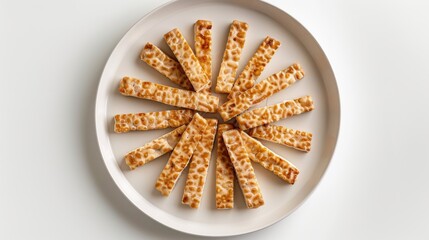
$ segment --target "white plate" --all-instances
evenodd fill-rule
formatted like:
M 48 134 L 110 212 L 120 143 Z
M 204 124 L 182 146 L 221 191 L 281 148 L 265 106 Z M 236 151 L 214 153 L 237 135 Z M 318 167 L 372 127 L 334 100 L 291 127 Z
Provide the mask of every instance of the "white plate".
M 304 27 L 285 12 L 267 3 L 255 0 L 209 1 L 189 0 L 191 1 L 175 1 L 158 8 L 145 16 L 128 31 L 113 51 L 106 65 L 100 81 L 97 95 L 95 116 L 98 139 L 101 152 L 109 173 L 126 197 L 140 210 L 157 221 L 171 228 L 191 234 L 209 236 L 227 236 L 247 233 L 264 228 L 286 217 L 299 206 L 315 188 L 325 171 L 332 157 L 338 136 L 340 115 L 339 96 L 334 74 L 324 53 L 316 41 Z M 264 141 L 266 146 L 287 159 L 299 168 L 301 172 L 295 185 L 286 184 L 281 179 L 254 163 L 257 178 L 265 200 L 265 205 L 257 209 L 246 209 L 240 189 L 236 185 L 235 192 L 235 208 L 231 210 L 215 210 L 214 166 L 215 152 L 213 156 L 202 202 L 198 211 L 181 204 L 181 198 L 187 173 L 185 171 L 169 198 L 162 197 L 154 188 L 155 181 L 169 157 L 167 155 L 133 171 L 129 171 L 123 162 L 123 157 L 126 153 L 167 132 L 171 129 L 115 134 L 113 130 L 113 115 L 120 113 L 157 111 L 174 108 L 162 104 L 120 95 L 117 89 L 121 77 L 127 75 L 171 86 L 176 86 L 140 60 L 138 55 L 145 43 L 149 41 L 157 45 L 168 54 L 172 55 L 162 38 L 163 34 L 176 27 L 180 28 L 188 41 L 193 45 L 193 23 L 199 19 L 213 20 L 213 38 L 214 80 L 218 71 L 230 24 L 235 19 L 244 21 L 250 24 L 240 66 L 239 72 L 267 34 L 283 42 L 281 46 L 259 79 L 264 78 L 283 69 L 296 61 L 300 62 L 306 73 L 305 78 L 289 88 L 271 97 L 258 106 L 275 103 L 309 94 L 313 97 L 316 109 L 312 112 L 293 117 L 276 123 L 297 129 L 313 132 L 313 147 L 309 154 Z

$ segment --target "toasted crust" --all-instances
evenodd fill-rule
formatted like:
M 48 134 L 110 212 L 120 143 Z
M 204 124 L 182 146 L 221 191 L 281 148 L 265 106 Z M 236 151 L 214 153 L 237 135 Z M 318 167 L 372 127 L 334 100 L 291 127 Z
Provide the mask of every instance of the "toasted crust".
M 248 153 L 251 160 L 258 163 L 268 170 L 272 172 L 279 177 L 290 184 L 294 184 L 297 177 L 300 171 L 292 164 L 285 159 L 278 155 L 273 152 L 258 141 L 254 139 L 244 132 L 241 132 L 241 136 L 245 144 L 246 150 Z
M 217 134 L 217 147 L 216 170 L 216 208 L 221 209 L 228 209 L 233 208 L 234 204 L 234 168 L 231 161 L 222 136 L 223 133 L 234 128 L 233 124 L 219 124 Z
M 141 131 L 157 129 L 172 128 L 178 127 L 187 124 L 191 121 L 194 114 L 194 110 L 169 110 L 165 111 L 157 112 L 141 113 L 137 113 L 119 114 L 114 117 L 115 122 L 114 127 L 114 131 L 117 133 L 123 133 L 131 131 Z
M 309 152 L 311 148 L 312 133 L 307 132 L 298 130 L 291 129 L 283 126 L 279 126 L 267 124 L 250 129 L 248 133 L 250 136 L 280 144 L 297 149 L 302 151 Z
M 142 166 L 147 163 L 173 150 L 173 149 L 177 144 L 186 128 L 186 124 L 146 144 L 145 145 L 130 152 L 123 158 L 131 170 L 133 170 L 137 167 Z
M 120 83 L 119 89 L 120 93 L 126 96 L 130 96 L 155 101 L 160 102 L 168 105 L 191 109 L 206 112 L 216 112 L 219 102 L 219 98 L 213 95 L 174 88 L 163 85 L 150 82 L 146 82 L 135 78 L 128 77 L 124 77 Z
M 292 100 L 290 100 L 277 104 L 261 108 L 254 109 L 250 111 L 244 113 L 236 118 L 238 124 L 241 130 L 245 130 L 256 127 L 266 124 L 278 121 L 278 120 L 306 112 L 311 111 L 314 109 L 313 101 L 310 95 Z
M 144 47 L 141 52 L 140 58 L 150 66 L 169 79 L 173 82 L 179 85 L 188 90 L 193 90 L 192 84 L 187 77 L 184 71 L 179 63 L 171 58 L 154 45 L 152 43 L 148 42 Z
M 176 28 L 169 32 L 164 35 L 165 40 L 174 54 L 181 65 L 186 75 L 190 81 L 195 91 L 197 92 L 201 91 L 206 88 L 210 84 L 210 80 L 206 75 L 196 56 L 194 54 L 192 50 L 180 31 Z
M 264 204 L 264 200 L 261 193 L 252 165 L 243 140 L 239 131 L 237 130 L 230 130 L 223 133 L 223 138 L 229 154 L 231 161 L 233 164 L 238 181 L 243 193 L 247 207 L 250 208 L 256 208 Z
M 215 119 L 206 119 L 208 124 L 202 135 L 202 137 L 197 146 L 191 159 L 189 170 L 185 187 L 184 192 L 182 198 L 182 203 L 188 205 L 192 208 L 198 208 L 202 197 L 211 156 L 214 140 L 216 133 L 217 125 L 218 121 Z
M 230 100 L 225 103 L 219 108 L 219 112 L 224 121 L 227 121 L 248 109 L 252 106 L 262 101 L 276 93 L 286 88 L 297 81 L 304 77 L 304 72 L 299 64 L 293 64 L 293 65 L 263 80 L 241 94 L 237 97 Z
M 280 47 L 281 43 L 277 40 L 268 36 L 264 40 L 260 45 L 257 50 L 247 64 L 244 69 L 236 80 L 235 79 L 234 85 L 229 95 L 228 94 L 228 99 L 236 98 L 238 95 L 254 86 L 256 80 L 260 76 L 264 69 L 267 64 L 268 64 L 278 48 Z
M 196 113 L 184 132 L 181 138 L 174 149 L 166 165 L 162 171 L 156 183 L 155 188 L 163 194 L 161 195 L 168 196 L 174 187 L 183 170 L 186 168 L 198 142 L 201 140 L 203 132 L 207 126 L 207 121 L 197 113 Z
M 217 80 L 215 91 L 218 93 L 229 93 L 233 86 L 237 71 L 238 65 L 240 60 L 243 47 L 245 43 L 246 33 L 249 27 L 247 23 L 235 20 L 231 23 L 229 34 L 224 53 L 223 58 Z
M 194 24 L 194 28 L 195 54 L 206 75 L 210 81 L 210 85 L 211 87 L 212 69 L 212 30 L 211 32 L 212 26 L 212 22 L 205 20 L 199 20 Z

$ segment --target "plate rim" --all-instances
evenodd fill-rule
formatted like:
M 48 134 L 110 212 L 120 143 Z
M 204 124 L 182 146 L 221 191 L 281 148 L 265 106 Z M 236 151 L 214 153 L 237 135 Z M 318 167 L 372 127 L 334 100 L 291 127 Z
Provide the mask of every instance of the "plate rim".
M 293 213 L 306 202 L 320 184 L 329 168 L 330 167 L 336 152 L 341 130 L 341 98 L 336 77 L 330 61 L 326 54 L 319 43 L 307 28 L 296 19 L 281 8 L 264 0 L 249 0 L 244 2 L 249 3 L 256 3 L 263 4 L 267 7 L 280 12 L 286 15 L 305 32 L 305 33 L 315 44 L 321 55 L 326 61 L 330 73 L 332 73 L 332 81 L 333 85 L 331 87 L 337 98 L 337 119 L 338 125 L 335 139 L 329 159 L 325 169 L 318 180 L 302 201 L 281 217 L 265 224 L 255 229 L 240 232 L 236 232 L 232 234 L 214 233 L 203 233 L 195 231 L 187 231 L 175 226 L 171 226 L 152 214 L 147 213 L 148 209 L 144 209 L 135 202 L 135 199 L 130 198 L 125 186 L 121 184 L 118 177 L 114 177 L 115 174 L 112 166 L 108 165 L 106 153 L 103 149 L 103 145 L 101 143 L 101 137 L 102 125 L 97 116 L 101 108 L 105 106 L 100 99 L 101 86 L 112 56 L 114 54 L 130 32 L 134 30 L 138 24 L 148 18 L 155 13 L 163 8 L 175 3 L 187 1 L 188 0 L 171 0 L 155 8 L 147 13 L 133 24 L 120 39 L 111 52 L 108 57 L 98 81 L 97 90 L 95 101 L 94 121 L 98 146 L 98 149 L 102 158 L 104 165 L 108 171 L 110 177 L 121 192 L 129 202 L 147 216 L 153 220 L 173 230 L 195 236 L 218 237 L 237 236 L 247 234 L 265 229 L 281 221 Z M 202 0 L 205 1 L 213 1 L 211 0 Z

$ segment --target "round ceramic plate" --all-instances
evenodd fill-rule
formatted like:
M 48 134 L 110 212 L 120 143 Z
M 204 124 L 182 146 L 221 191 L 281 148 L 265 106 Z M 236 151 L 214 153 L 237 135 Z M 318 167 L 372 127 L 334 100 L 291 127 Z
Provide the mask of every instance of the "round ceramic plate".
M 113 51 L 106 65 L 100 81 L 97 95 L 95 116 L 98 139 L 101 152 L 109 173 L 126 197 L 139 209 L 152 218 L 168 227 L 191 234 L 209 236 L 229 236 L 247 233 L 267 227 L 287 216 L 303 203 L 319 182 L 331 160 L 338 136 L 340 115 L 339 96 L 335 78 L 327 58 L 316 41 L 304 27 L 285 12 L 267 3 L 259 1 L 237 0 L 227 1 L 209 0 L 205 1 L 191 0 L 187 1 L 174 1 L 160 7 L 145 16 L 128 31 Z M 239 69 L 240 72 L 264 38 L 268 35 L 281 41 L 282 45 L 265 69 L 259 80 L 279 71 L 296 62 L 300 63 L 306 74 L 303 80 L 276 94 L 256 107 L 272 104 L 306 95 L 312 95 L 315 105 L 314 111 L 279 121 L 276 124 L 313 133 L 312 149 L 308 154 L 276 144 L 262 141 L 267 147 L 288 160 L 300 169 L 300 173 L 295 184 L 290 185 L 257 164 L 253 164 L 258 181 L 266 204 L 258 209 L 246 209 L 240 187 L 235 186 L 235 207 L 230 210 L 216 210 L 215 205 L 215 145 L 202 201 L 197 211 L 181 204 L 181 199 L 187 174 L 186 169 L 169 197 L 163 197 L 154 188 L 156 180 L 167 161 L 169 154 L 133 171 L 129 171 L 123 160 L 123 156 L 128 152 L 172 130 L 168 129 L 118 134 L 113 133 L 113 118 L 115 114 L 158 111 L 176 108 L 151 101 L 122 96 L 118 90 L 120 79 L 126 75 L 166 85 L 178 87 L 140 60 L 139 55 L 146 42 L 151 42 L 160 47 L 163 51 L 172 56 L 172 53 L 162 38 L 165 33 L 176 27 L 180 29 L 191 46 L 193 46 L 193 24 L 199 18 L 213 21 L 213 79 L 215 83 L 231 22 L 236 19 L 247 22 L 249 27 Z M 202 114 L 212 117 L 218 114 Z M 226 96 L 220 96 L 222 103 Z

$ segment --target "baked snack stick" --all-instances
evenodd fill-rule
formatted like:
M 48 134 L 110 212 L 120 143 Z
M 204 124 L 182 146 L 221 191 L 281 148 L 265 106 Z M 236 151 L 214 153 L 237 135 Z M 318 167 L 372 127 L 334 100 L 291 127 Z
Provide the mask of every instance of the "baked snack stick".
M 176 145 L 177 144 L 186 128 L 186 125 L 184 125 L 148 143 L 143 146 L 132 151 L 125 155 L 124 159 L 127 165 L 133 170 L 137 167 L 141 166 L 173 150 Z
M 210 94 L 198 93 L 192 91 L 184 90 L 163 85 L 144 81 L 134 78 L 128 77 L 124 77 L 120 83 L 119 89 L 120 93 L 126 96 L 130 96 L 159 102 L 173 106 L 185 108 L 206 112 L 216 112 L 219 102 L 219 98 Z
M 207 121 L 197 113 L 196 113 L 184 132 L 181 138 L 174 149 L 168 161 L 156 182 L 155 187 L 163 196 L 168 196 L 174 187 L 183 170 L 185 169 L 189 162 L 194 152 L 197 143 L 201 140 L 203 131 L 207 128 Z
M 293 64 L 287 68 L 261 81 L 252 87 L 236 97 L 224 103 L 218 110 L 220 114 L 225 122 L 250 108 L 251 106 L 256 104 L 266 99 L 276 93 L 286 88 L 297 81 L 304 77 L 304 72 L 299 64 Z
M 279 126 L 267 124 L 253 128 L 248 131 L 248 134 L 253 137 L 265 140 L 272 142 L 277 143 L 303 151 L 308 152 L 310 151 L 311 147 L 312 133 L 307 132 L 298 130 L 291 129 L 283 126 Z
M 245 130 L 256 127 L 266 124 L 278 121 L 278 120 L 310 111 L 314 109 L 313 101 L 310 95 L 292 100 L 290 100 L 277 104 L 261 108 L 254 109 L 250 111 L 244 113 L 237 117 L 236 119 L 240 129 Z
M 263 205 L 264 202 L 253 168 L 243 140 L 239 131 L 234 129 L 235 130 L 230 130 L 223 133 L 223 138 L 231 160 L 233 164 L 238 181 L 243 193 L 247 207 L 250 208 L 256 208 Z
M 164 38 L 167 43 L 179 62 L 192 85 L 195 91 L 199 92 L 207 87 L 210 83 L 210 79 L 206 75 L 196 56 L 194 54 L 192 50 L 180 31 L 176 28 L 169 32 L 164 35 Z
M 248 62 L 244 69 L 236 80 L 235 79 L 234 85 L 229 95 L 228 96 L 228 100 L 236 97 L 248 89 L 254 86 L 256 80 L 260 76 L 264 69 L 267 64 L 268 64 L 278 48 L 280 47 L 281 43 L 277 40 L 268 36 L 264 40 L 260 45 L 257 50 L 252 57 Z
M 198 20 L 194 25 L 194 38 L 195 54 L 206 75 L 210 81 L 210 85 L 211 87 L 212 67 L 212 30 L 211 32 L 212 26 L 212 22 L 205 20 Z
M 215 90 L 218 93 L 229 93 L 233 86 L 236 77 L 238 65 L 240 60 L 243 47 L 245 43 L 246 33 L 249 27 L 247 23 L 234 20 L 231 25 L 221 65 L 217 79 Z
M 117 133 L 123 133 L 137 130 L 141 131 L 157 129 L 172 128 L 178 127 L 189 123 L 192 119 L 194 112 L 193 110 L 169 110 L 165 111 L 157 112 L 141 113 L 137 113 L 119 114 L 114 117 L 115 122 L 114 127 L 114 131 Z
M 217 147 L 216 170 L 216 209 L 228 209 L 233 208 L 234 204 L 234 169 L 224 142 L 222 134 L 227 131 L 235 128 L 232 124 L 219 124 L 217 134 Z
M 266 169 L 272 172 L 279 177 L 290 184 L 294 184 L 297 177 L 300 171 L 292 164 L 285 159 L 278 155 L 273 152 L 257 140 L 251 137 L 247 134 L 245 132 L 241 131 L 242 138 L 245 143 L 246 150 L 251 160 L 258 163 Z
M 206 119 L 207 123 L 207 126 L 202 135 L 201 139 L 195 148 L 194 153 L 191 159 L 190 164 L 189 170 L 182 199 L 182 203 L 188 205 L 192 208 L 198 208 L 202 197 L 205 184 L 211 156 L 214 141 L 216 133 L 217 125 L 218 121 L 215 119 Z
M 193 90 L 192 85 L 181 66 L 179 63 L 171 58 L 154 45 L 152 43 L 148 42 L 144 47 L 141 52 L 140 56 L 141 60 L 145 62 L 150 66 L 166 77 L 173 82 L 179 85 L 188 90 Z

